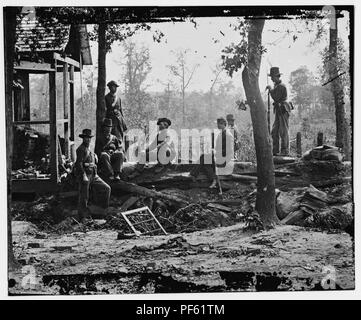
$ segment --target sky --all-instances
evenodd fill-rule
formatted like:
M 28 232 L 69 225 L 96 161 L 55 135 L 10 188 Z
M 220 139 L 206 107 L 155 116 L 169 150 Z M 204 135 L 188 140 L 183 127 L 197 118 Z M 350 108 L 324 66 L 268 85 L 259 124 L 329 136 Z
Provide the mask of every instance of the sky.
M 190 68 L 199 63 L 188 89 L 190 91 L 208 91 L 212 83 L 213 76 L 212 71 L 221 60 L 222 50 L 233 42 L 237 43 L 240 37 L 238 33 L 232 30 L 229 25 L 235 22 L 237 18 L 229 18 L 218 17 L 214 18 L 196 18 L 197 28 L 191 22 L 175 23 L 153 23 L 151 28 L 160 30 L 166 35 L 159 44 L 152 40 L 152 32 L 140 31 L 129 39 L 149 49 L 152 68 L 147 80 L 148 91 L 163 91 L 168 79 L 172 79 L 167 66 L 175 63 L 175 57 L 172 51 L 189 49 L 188 59 Z M 320 51 L 328 45 L 328 35 L 314 47 L 310 47 L 310 42 L 316 35 L 305 30 L 303 22 L 299 20 L 285 21 L 287 20 L 267 20 L 264 27 L 262 44 L 267 48 L 267 52 L 263 55 L 260 73 L 260 89 L 267 86 L 267 74 L 271 66 L 278 66 L 283 74 L 283 80 L 287 85 L 290 73 L 305 64 L 315 75 L 321 62 Z M 124 70 L 119 64 L 124 55 L 124 51 L 120 43 L 115 43 L 107 57 L 107 81 L 114 79 L 121 82 Z M 348 17 L 346 12 L 346 17 L 339 19 L 339 37 L 343 40 L 348 48 Z M 235 87 L 242 87 L 240 70 L 231 78 L 223 71 L 219 77 L 225 81 L 232 81 Z M 97 52 L 97 43 L 91 43 L 93 61 L 96 62 Z M 299 37 L 294 43 L 291 37 L 285 37 L 287 28 Z M 281 32 L 275 32 L 271 30 L 278 30 Z M 298 29 L 297 33 L 293 32 Z

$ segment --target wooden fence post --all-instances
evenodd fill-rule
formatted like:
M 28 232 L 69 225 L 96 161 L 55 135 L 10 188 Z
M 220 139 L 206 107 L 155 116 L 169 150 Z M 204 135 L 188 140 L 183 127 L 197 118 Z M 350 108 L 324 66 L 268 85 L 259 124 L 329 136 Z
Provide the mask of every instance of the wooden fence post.
M 323 138 L 324 140 L 323 136 L 323 132 L 318 132 L 317 139 L 317 146 L 322 146 L 323 144 Z
M 297 132 L 296 139 L 296 148 L 297 156 L 300 157 L 302 156 L 302 149 L 301 136 L 301 132 Z

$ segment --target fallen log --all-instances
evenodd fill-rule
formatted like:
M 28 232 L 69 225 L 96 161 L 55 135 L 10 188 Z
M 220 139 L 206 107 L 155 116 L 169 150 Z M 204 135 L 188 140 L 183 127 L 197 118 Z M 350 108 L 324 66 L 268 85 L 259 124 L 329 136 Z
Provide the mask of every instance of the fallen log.
M 215 203 L 209 203 L 207 206 L 207 207 L 212 208 L 213 208 L 223 211 L 228 212 L 232 212 L 232 209 L 229 208 L 223 205 Z
M 212 203 L 222 204 L 228 206 L 238 206 L 242 204 L 243 202 L 244 201 L 235 199 L 219 200 L 215 200 L 217 199 L 213 200 L 201 201 L 200 203 L 201 205 L 205 204 L 204 205 Z
M 307 177 L 302 179 L 303 178 L 287 177 L 278 177 L 280 178 L 276 178 L 276 187 L 284 191 L 288 189 L 292 189 L 296 187 L 306 187 L 312 184 L 314 187 L 321 188 L 330 187 L 332 186 L 350 182 L 352 178 L 350 177 L 337 177 L 329 179 L 325 179 L 324 177 L 320 177 L 319 179 L 307 179 Z
M 293 176 L 301 176 L 301 174 L 293 171 L 292 171 L 274 170 L 275 177 Z M 246 172 L 242 173 L 242 175 L 251 176 L 257 176 L 257 172 L 255 171 L 248 171 L 250 172 Z
M 257 180 L 257 177 L 245 175 L 233 174 L 229 176 L 225 176 L 225 177 L 229 177 L 229 181 L 230 180 L 242 182 L 249 182 L 247 183 L 255 182 L 256 184 Z M 222 180 L 222 175 L 221 178 L 220 176 L 221 180 Z M 224 179 L 227 180 L 227 179 L 228 178 Z
M 283 164 L 292 163 L 296 162 L 297 158 L 295 158 L 287 156 L 274 156 L 273 158 L 274 164 Z
M 118 181 L 111 184 L 112 190 L 119 190 L 131 193 L 133 193 L 149 197 L 167 200 L 182 206 L 188 204 L 189 202 L 187 201 L 171 195 L 164 194 L 164 193 L 149 189 L 129 182 L 122 181 Z
M 139 200 L 139 197 L 138 197 L 133 196 L 131 197 L 124 202 L 121 206 L 119 210 L 121 212 L 125 211 L 130 207 L 136 202 Z

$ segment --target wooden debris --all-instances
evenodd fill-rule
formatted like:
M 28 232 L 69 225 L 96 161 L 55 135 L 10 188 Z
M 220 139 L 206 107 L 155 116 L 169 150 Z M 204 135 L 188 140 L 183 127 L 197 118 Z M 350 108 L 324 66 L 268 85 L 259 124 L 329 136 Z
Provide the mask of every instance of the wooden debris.
M 137 238 L 137 235 L 132 233 L 126 233 L 118 232 L 117 239 L 117 240 L 121 240 L 134 239 L 136 236 Z
M 319 190 L 312 185 L 310 185 L 310 186 L 306 192 L 304 196 L 316 199 L 327 203 L 329 200 L 327 193 L 324 192 Z
M 303 210 L 298 210 L 291 213 L 282 220 L 281 221 L 282 224 L 286 224 L 291 225 L 296 224 L 303 221 L 309 214 Z
M 199 204 L 205 204 L 214 203 L 221 204 L 229 206 L 238 206 L 242 204 L 244 202 L 241 200 L 233 199 L 229 199 L 227 200 L 215 200 L 203 201 Z
M 166 235 L 167 233 L 154 215 L 148 207 L 141 207 L 143 208 L 139 208 L 132 210 L 130 210 L 125 212 L 121 212 L 121 214 L 126 222 L 127 222 L 131 229 L 134 233 L 135 235 L 142 234 L 153 234 L 156 232 L 160 231 L 164 234 Z M 145 219 L 130 221 L 133 220 L 129 217 L 132 215 L 142 215 L 143 219 L 145 215 Z M 140 232 L 137 228 L 147 229 L 147 231 Z M 153 226 L 152 227 L 151 222 L 153 222 Z M 145 224 L 146 226 L 143 225 Z
M 352 181 L 352 177 L 348 176 L 350 177 L 340 177 L 326 180 L 322 181 L 314 181 L 312 184 L 316 187 L 320 187 L 318 188 L 324 187 L 328 187 L 341 184 L 350 182 Z
M 233 174 L 230 176 L 231 180 L 242 182 L 246 182 L 249 183 L 253 182 L 257 182 L 257 177 L 249 176 L 245 175 Z M 229 176 L 224 176 L 227 177 Z
M 72 246 L 70 245 L 65 245 L 61 246 L 54 246 L 50 247 L 52 248 L 56 251 L 72 251 Z
M 28 243 L 28 248 L 41 248 L 45 246 L 41 243 L 35 242 L 33 243 Z
M 188 201 L 181 199 L 177 197 L 153 190 L 144 187 L 128 182 L 123 181 L 119 181 L 117 182 L 112 184 L 111 186 L 113 190 L 119 190 L 131 193 L 133 193 L 149 197 L 157 198 L 167 200 L 182 206 L 188 204 Z
M 277 197 L 276 202 L 276 213 L 279 219 L 283 219 L 292 212 L 298 209 L 300 204 L 296 202 L 296 196 L 291 196 L 285 193 L 281 192 Z
M 126 200 L 121 206 L 119 209 L 121 213 L 122 212 L 125 211 L 135 203 L 139 200 L 139 197 L 132 196 Z
M 297 158 L 295 158 L 287 156 L 274 156 L 273 158 L 274 164 L 284 164 L 296 162 Z
M 78 195 L 78 191 L 70 191 L 66 192 L 62 192 L 58 194 L 59 198 L 62 199 L 77 197 Z
M 232 209 L 229 208 L 225 206 L 218 204 L 214 203 L 210 203 L 206 206 L 208 207 L 218 209 L 222 211 L 228 212 L 232 212 Z

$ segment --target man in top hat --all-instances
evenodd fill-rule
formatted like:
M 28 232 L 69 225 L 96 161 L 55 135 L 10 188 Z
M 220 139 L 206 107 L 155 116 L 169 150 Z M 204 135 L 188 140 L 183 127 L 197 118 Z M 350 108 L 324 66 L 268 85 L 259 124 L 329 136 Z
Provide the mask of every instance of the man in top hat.
M 275 118 L 272 129 L 271 134 L 273 142 L 273 155 L 289 155 L 289 116 L 291 111 L 291 107 L 287 100 L 287 88 L 282 82 L 280 78 L 281 74 L 278 67 L 271 67 L 269 75 L 274 84 L 274 88 L 267 86 L 266 90 L 268 89 L 271 96 L 274 101 L 274 108 Z M 280 147 L 279 142 L 281 139 L 281 154 L 280 151 Z
M 113 80 L 107 83 L 109 89 L 109 93 L 105 95 L 106 111 L 106 118 L 111 119 L 113 124 L 112 133 L 119 139 L 123 142 L 124 133 L 127 129 L 126 123 L 124 118 L 123 111 L 121 105 L 121 99 L 116 94 L 117 88 L 120 86 Z
M 93 136 L 90 129 L 84 129 L 81 135 L 79 135 L 83 140 L 82 144 L 78 147 L 76 151 L 75 174 L 77 178 L 79 186 L 78 214 L 80 219 L 86 218 L 89 214 L 88 205 L 90 188 L 92 189 L 95 202 L 104 209 L 108 208 L 111 189 L 109 185 L 104 182 L 97 174 L 97 156 L 89 149 L 90 141 Z
M 212 134 L 212 151 L 210 155 L 207 155 L 207 159 L 208 163 L 205 162 L 206 155 L 202 154 L 199 160 L 199 166 L 195 166 L 193 170 L 190 173 L 194 181 L 202 170 L 212 182 L 209 188 L 216 188 L 217 184 L 216 173 L 216 167 L 223 168 L 230 162 L 233 157 L 234 152 L 233 149 L 233 137 L 227 128 L 227 122 L 225 118 L 221 117 L 217 119 L 217 126 L 220 131 L 214 142 L 214 134 Z
M 102 175 L 103 176 L 112 180 L 119 181 L 122 168 L 124 160 L 124 153 L 122 149 L 122 143 L 115 135 L 111 134 L 111 131 L 113 126 L 112 119 L 106 118 L 103 121 L 103 133 L 100 139 L 101 152 L 99 159 L 99 168 Z
M 236 159 L 236 154 L 239 149 L 240 149 L 239 132 L 237 127 L 235 124 L 235 119 L 233 115 L 234 114 L 227 114 L 226 118 L 227 122 L 227 127 L 232 135 L 234 140 L 234 155 Z

